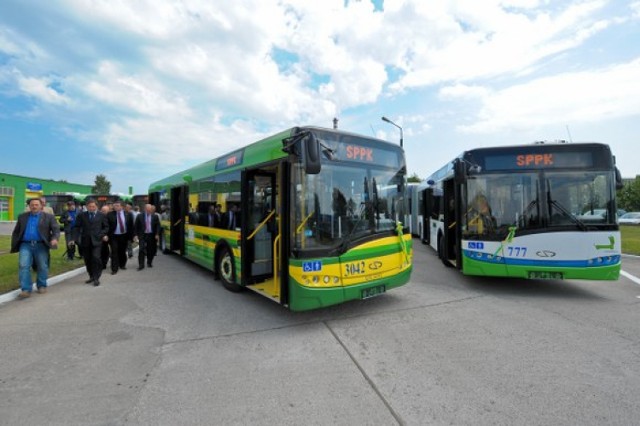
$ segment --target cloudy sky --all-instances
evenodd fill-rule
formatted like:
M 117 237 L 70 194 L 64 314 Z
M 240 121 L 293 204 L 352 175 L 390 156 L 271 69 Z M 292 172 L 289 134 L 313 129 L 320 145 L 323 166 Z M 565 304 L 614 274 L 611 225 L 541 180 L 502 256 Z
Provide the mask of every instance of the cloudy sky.
M 611 144 L 624 177 L 640 174 L 640 0 L 320 0 L 249 0 L 227 1 L 195 0 L 1 0 L 0 5 L 0 166 L 2 172 L 92 184 L 97 173 L 106 174 L 116 192 L 145 192 L 151 182 L 297 124 L 331 127 L 336 116 L 342 129 L 398 142 L 399 130 L 379 118 L 384 115 L 403 127 L 409 173 L 424 177 L 467 148 L 548 140 L 596 141 Z

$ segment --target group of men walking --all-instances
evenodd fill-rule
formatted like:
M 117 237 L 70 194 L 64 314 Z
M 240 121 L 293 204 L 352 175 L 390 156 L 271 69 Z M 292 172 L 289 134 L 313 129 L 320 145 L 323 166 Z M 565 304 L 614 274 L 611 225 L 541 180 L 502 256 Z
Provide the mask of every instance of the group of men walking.
M 75 210 L 75 205 L 70 205 L 60 221 L 65 225 L 65 235 L 67 243 L 67 251 L 72 259 L 77 245 L 84 261 L 89 278 L 86 283 L 99 287 L 101 274 L 107 263 L 103 261 L 103 249 L 106 244 L 110 246 L 111 260 L 111 273 L 115 274 L 120 270 L 125 270 L 128 257 L 128 249 L 133 242 L 139 242 L 138 271 L 153 265 L 153 260 L 156 254 L 161 232 L 160 221 L 153 205 L 149 204 L 145 205 L 145 209 L 134 218 L 133 213 L 124 209 L 122 201 L 113 202 L 113 210 L 105 214 L 99 210 L 96 200 L 90 199 L 86 201 L 86 211 Z M 26 298 L 31 295 L 32 287 L 30 270 L 33 264 L 37 269 L 37 285 L 38 293 L 46 293 L 49 264 L 49 249 L 57 247 L 60 232 L 60 228 L 53 215 L 43 211 L 41 199 L 30 199 L 28 211 L 19 216 L 12 235 L 11 252 L 19 252 L 19 277 L 21 288 L 20 298 Z

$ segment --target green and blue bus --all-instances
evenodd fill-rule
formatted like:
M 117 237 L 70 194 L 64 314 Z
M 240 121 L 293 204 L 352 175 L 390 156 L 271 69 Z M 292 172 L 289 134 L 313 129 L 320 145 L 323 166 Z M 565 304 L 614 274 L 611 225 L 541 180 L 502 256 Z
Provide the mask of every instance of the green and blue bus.
M 234 291 L 250 289 L 294 311 L 302 311 L 380 295 L 409 281 L 412 268 L 411 237 L 402 223 L 406 210 L 405 189 L 406 164 L 402 148 L 385 141 L 336 130 L 313 127 L 295 127 L 151 184 L 148 196 L 161 215 L 165 250 L 178 254 L 212 271 L 227 289 Z M 216 205 L 221 209 L 223 220 L 212 220 Z M 234 213 L 238 221 L 229 220 Z
M 564 143 L 556 142 L 473 149 L 465 152 L 429 177 L 421 184 L 419 217 L 422 241 L 431 245 L 445 265 L 455 267 L 467 275 L 545 279 L 572 279 L 617 280 L 621 265 L 621 239 L 617 221 L 615 197 L 617 188 L 621 187 L 621 178 L 608 145 L 593 143 Z

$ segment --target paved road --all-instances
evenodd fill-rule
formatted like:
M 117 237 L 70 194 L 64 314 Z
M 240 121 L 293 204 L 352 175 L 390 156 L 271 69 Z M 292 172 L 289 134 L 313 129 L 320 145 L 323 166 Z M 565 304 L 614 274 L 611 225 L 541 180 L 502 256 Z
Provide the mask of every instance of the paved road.
M 411 284 L 381 297 L 308 313 L 292 313 L 252 292 L 236 294 L 225 291 L 207 272 L 174 256 L 160 256 L 154 268 L 138 272 L 133 268 L 103 279 L 103 286 L 96 288 L 83 284 L 84 275 L 52 287 L 48 294 L 0 305 L 0 424 L 350 424 L 508 424 L 636 424 L 640 414 L 640 285 L 624 278 L 616 282 L 509 281 L 466 277 L 442 266 L 430 250 L 416 242 L 416 269 Z M 638 259 L 624 258 L 625 265 L 637 267 Z

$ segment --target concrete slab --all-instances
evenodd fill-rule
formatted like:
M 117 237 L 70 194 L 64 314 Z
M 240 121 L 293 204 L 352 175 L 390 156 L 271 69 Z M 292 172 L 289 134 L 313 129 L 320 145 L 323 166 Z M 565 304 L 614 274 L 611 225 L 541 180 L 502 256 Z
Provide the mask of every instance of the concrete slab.
M 113 424 L 118 419 L 122 420 L 135 403 L 137 395 L 148 379 L 160 355 L 157 350 L 163 339 L 162 330 L 128 326 L 112 320 L 89 323 L 28 323 L 21 325 L 4 325 L 0 330 L 1 346 L 0 351 L 0 425 L 35 424 Z
M 640 418 L 640 407 L 637 403 L 640 372 L 638 360 L 638 345 L 622 334 L 603 328 L 595 328 L 589 323 L 580 324 L 523 303 L 485 297 L 397 313 L 387 313 L 369 317 L 332 321 L 328 324 L 365 372 L 370 376 L 373 384 L 407 424 L 531 424 L 546 425 L 569 424 L 622 424 L 630 418 Z
M 253 333 L 245 333 L 224 337 L 176 343 L 167 346 L 163 352 L 161 363 L 143 391 L 138 404 L 127 421 L 137 424 L 172 425 L 179 424 L 329 424 L 333 425 L 376 424 L 395 424 L 395 420 L 338 342 L 323 324 L 311 324 Z

